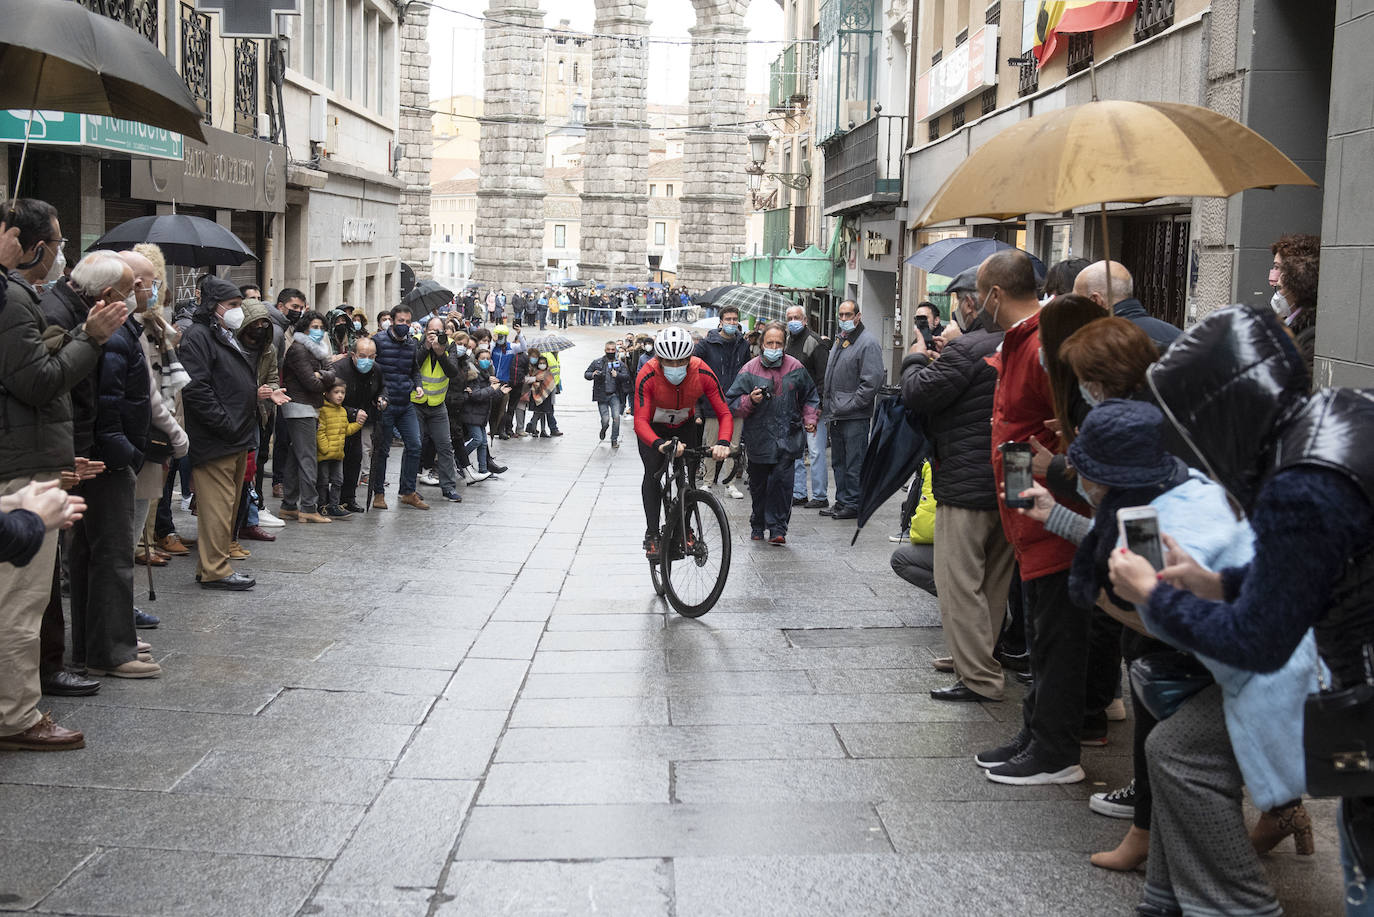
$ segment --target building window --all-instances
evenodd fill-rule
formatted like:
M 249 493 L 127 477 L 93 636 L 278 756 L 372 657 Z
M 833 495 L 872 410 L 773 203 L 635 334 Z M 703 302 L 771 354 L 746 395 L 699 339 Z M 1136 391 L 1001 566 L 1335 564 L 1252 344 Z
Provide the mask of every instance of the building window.
M 191 5 L 183 3 L 180 9 L 182 74 L 192 95 L 201 109 L 206 123 L 212 123 L 210 32 L 209 16 L 198 12 Z
M 1090 31 L 1083 33 L 1070 33 L 1068 37 L 1067 73 L 1071 75 L 1087 69 L 1093 61 L 1093 35 Z
M 674 185 L 670 183 L 665 186 L 666 196 L 670 198 L 674 197 Z
M 985 16 L 985 23 L 992 25 L 1000 25 L 1001 15 L 1001 2 L 995 2 L 986 9 Z
M 565 64 L 564 60 L 560 59 L 557 66 L 557 78 L 559 82 L 565 82 Z
M 338 21 L 338 4 L 343 0 L 325 0 L 325 66 L 324 81 L 327 88 L 334 89 L 336 68 Z
M 997 106 L 997 88 L 995 87 L 989 87 L 982 92 L 981 96 L 980 113 L 983 115 L 989 114 L 995 110 Z
M 390 63 L 393 53 L 392 49 L 395 33 L 394 27 L 384 21 L 379 21 L 376 110 L 383 113 L 388 112 L 390 93 Z
M 580 82 L 580 62 L 574 61 L 572 71 L 573 81 L 575 84 Z
M 825 0 L 821 7 L 819 29 L 818 97 L 816 101 L 816 131 L 819 138 L 829 140 L 872 118 L 877 86 L 878 30 L 877 0 Z
M 655 222 L 654 227 L 654 244 L 661 246 L 666 245 L 666 222 Z
M 94 12 L 118 21 L 140 33 L 156 46 L 158 42 L 158 8 L 160 4 L 155 0 L 79 0 L 81 5 Z
M 957 130 L 963 127 L 965 123 L 965 105 L 958 105 L 951 112 L 951 130 Z
M 234 42 L 235 58 L 235 90 L 234 129 L 235 133 L 251 136 L 257 136 L 259 67 L 258 45 L 256 41 L 247 39 L 239 39 Z
M 564 249 L 566 246 L 566 226 L 562 224 L 555 224 L 554 229 L 554 247 L 557 249 Z
M 964 44 L 968 39 L 968 28 L 966 27 L 956 34 L 955 43 L 956 48 Z
M 1135 41 L 1141 41 L 1160 33 L 1172 26 L 1174 22 L 1175 10 L 1175 0 L 1140 0 L 1137 6 L 1134 31 Z
M 939 136 L 939 121 L 938 116 L 930 119 L 928 126 L 928 140 L 931 141 L 937 140 Z
M 942 49 L 936 49 L 933 53 L 931 59 L 931 65 L 932 67 L 940 63 L 943 57 Z
M 652 183 L 651 183 L 649 187 L 649 196 L 652 197 L 657 195 L 657 185 Z
M 1023 97 L 1038 92 L 1038 70 L 1037 63 L 1033 55 L 1027 53 L 1021 60 L 1019 69 L 1018 90 L 1018 96 Z

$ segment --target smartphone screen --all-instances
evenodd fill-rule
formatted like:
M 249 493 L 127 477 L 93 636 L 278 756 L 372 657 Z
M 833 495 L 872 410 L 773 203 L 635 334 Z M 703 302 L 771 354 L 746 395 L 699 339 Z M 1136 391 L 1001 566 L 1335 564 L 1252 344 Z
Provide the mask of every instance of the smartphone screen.
M 1143 557 L 1149 561 L 1156 571 L 1162 570 L 1164 566 L 1163 550 L 1157 515 L 1152 517 L 1121 519 L 1121 525 L 1127 547 L 1130 551 Z
M 1033 499 L 1020 497 L 1019 494 L 1033 486 L 1031 446 L 1025 443 L 1005 443 L 999 447 L 1003 456 L 1003 474 L 1005 490 L 1005 504 L 1012 508 L 1030 508 L 1033 504 Z

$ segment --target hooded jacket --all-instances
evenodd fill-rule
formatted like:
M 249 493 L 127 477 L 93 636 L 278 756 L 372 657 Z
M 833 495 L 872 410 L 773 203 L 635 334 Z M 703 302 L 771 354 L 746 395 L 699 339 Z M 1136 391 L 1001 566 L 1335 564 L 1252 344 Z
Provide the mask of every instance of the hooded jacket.
M 274 391 L 282 388 L 280 377 L 278 355 L 271 336 L 260 349 L 252 346 L 245 340 L 244 332 L 264 318 L 271 320 L 268 306 L 260 300 L 246 299 L 242 302 L 243 322 L 234 336 L 248 355 L 255 360 L 259 387 L 265 385 Z M 258 400 L 258 411 L 260 422 L 265 428 L 272 419 L 276 406 L 270 398 Z
M 69 392 L 94 372 L 102 349 L 79 328 L 64 333 L 49 330 L 35 291 L 25 281 L 0 277 L 0 295 L 5 298 L 0 314 L 0 481 L 72 468 L 74 464 L 72 406 Z M 57 334 L 60 348 L 50 348 L 44 338 Z
M 749 461 L 769 465 L 781 462 L 793 462 L 806 448 L 804 427 L 819 421 L 819 400 L 814 382 L 798 360 L 785 354 L 778 365 L 770 367 L 759 356 L 745 364 L 724 396 L 733 413 L 750 421 L 744 426 L 741 438 Z M 750 394 L 757 387 L 771 393 L 769 397 L 755 405 Z
M 335 308 L 326 313 L 324 321 L 327 336 L 337 354 L 351 349 L 358 336 L 353 330 L 352 325 L 353 319 L 351 313 L 343 309 Z M 344 330 L 341 336 L 336 333 L 336 326 L 342 324 Z
M 864 324 L 860 321 L 852 332 L 841 334 L 836 346 L 829 354 L 823 386 L 827 418 L 839 421 L 871 418 L 878 393 L 886 377 L 880 344 L 875 336 L 868 332 Z
M 1002 455 L 997 446 L 1007 442 L 1028 442 L 1033 438 L 1052 451 L 1059 448 L 1059 438 L 1046 427 L 1045 421 L 1055 417 L 1048 376 L 1039 360 L 1039 311 L 1005 332 L 1000 350 L 986 360 L 999 374 L 993 402 L 990 449 L 994 481 L 1004 481 Z M 1017 513 L 999 499 L 998 506 L 1004 531 L 1014 548 L 1023 581 L 1035 579 L 1067 570 L 1076 550 L 1073 544 L 1049 532 L 1038 523 Z
M 217 303 L 209 293 L 203 294 L 178 347 L 181 362 L 191 380 L 182 391 L 187 433 L 190 439 L 189 457 L 194 466 L 256 448 L 258 433 L 257 391 L 259 386 L 257 362 L 220 323 L 214 313 Z
M 694 355 L 702 359 L 716 376 L 723 394 L 729 389 L 743 366 L 750 360 L 750 347 L 742 326 L 733 337 L 724 335 L 717 329 L 712 330 L 694 347 Z M 708 399 L 702 397 L 697 404 L 698 416 L 706 418 L 716 416 Z
M 973 510 L 996 510 L 998 505 L 997 486 L 989 456 L 993 404 L 998 372 L 985 361 L 1002 344 L 1002 331 L 989 332 L 980 319 L 978 326 L 948 343 L 935 361 L 922 354 L 907 355 L 902 364 L 902 395 L 907 410 L 924 419 L 924 426 L 934 445 L 933 493 L 939 504 Z

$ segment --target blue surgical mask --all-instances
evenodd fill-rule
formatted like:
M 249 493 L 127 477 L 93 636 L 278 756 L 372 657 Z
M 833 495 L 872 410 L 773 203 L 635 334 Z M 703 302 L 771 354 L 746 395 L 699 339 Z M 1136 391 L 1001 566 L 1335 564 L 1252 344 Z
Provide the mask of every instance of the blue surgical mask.
M 787 326 L 789 333 L 794 334 L 800 333 L 805 327 L 804 322 L 797 320 L 788 321 Z
M 323 328 L 311 328 L 309 331 L 309 337 L 313 342 L 318 343 L 323 340 L 325 333 Z
M 363 373 L 367 373 L 371 371 L 375 362 L 374 358 L 368 357 L 359 357 L 356 361 L 356 365 L 358 370 Z
M 763 362 L 769 365 L 776 365 L 781 362 L 783 351 L 781 348 L 764 348 L 762 354 Z
M 467 355 L 469 351 L 467 347 L 460 345 L 455 345 L 454 352 L 457 357 L 463 357 Z
M 1087 402 L 1090 407 L 1095 407 L 1101 403 L 1101 399 L 1094 397 L 1084 383 L 1079 382 L 1078 386 L 1083 399 Z
M 357 321 L 352 321 L 352 331 L 356 332 L 361 330 L 361 322 Z
M 479 366 L 483 369 L 490 369 L 492 365 L 492 361 L 489 359 L 480 359 L 479 362 Z
M 856 326 L 856 322 L 852 320 L 839 320 L 839 328 L 841 332 L 848 333 L 852 332 Z
M 687 366 L 681 366 L 677 367 L 663 367 L 665 379 L 673 385 L 679 385 L 685 380 L 687 373 Z
M 1048 367 L 1044 349 L 1042 347 L 1038 349 L 1038 354 L 1039 362 L 1043 370 L 1048 374 Z
M 739 325 L 729 324 L 721 324 L 719 327 L 720 332 L 725 335 L 731 337 L 738 333 L 739 329 Z

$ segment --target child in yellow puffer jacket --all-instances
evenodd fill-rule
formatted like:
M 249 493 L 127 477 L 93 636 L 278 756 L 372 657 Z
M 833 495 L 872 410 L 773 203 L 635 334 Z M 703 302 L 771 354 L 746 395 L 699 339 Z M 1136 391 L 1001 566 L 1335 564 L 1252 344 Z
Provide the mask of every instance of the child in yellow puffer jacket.
M 347 410 L 342 405 L 347 389 L 345 383 L 338 383 L 328 390 L 323 404 L 319 411 L 317 430 L 317 479 L 321 514 L 333 518 L 344 518 L 352 515 L 340 505 L 345 440 L 360 431 L 367 419 L 366 411 L 358 410 L 354 422 L 349 422 Z

